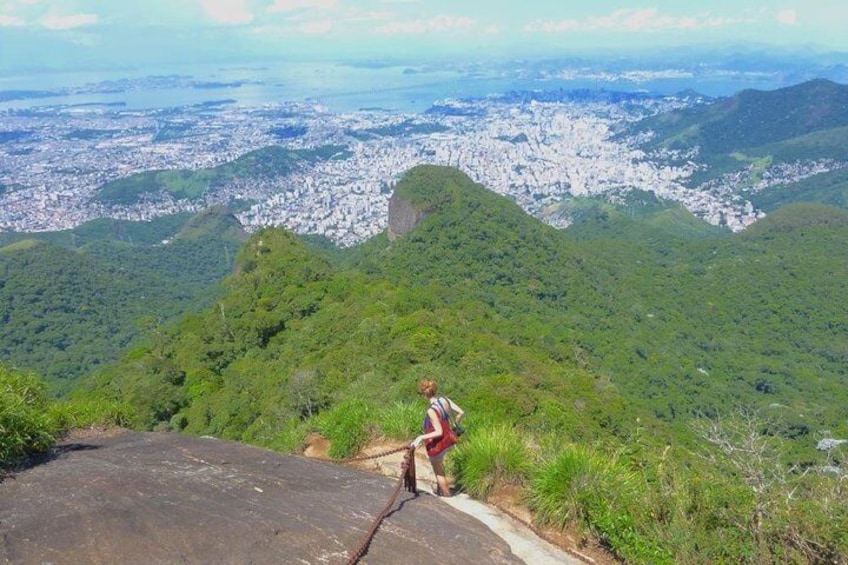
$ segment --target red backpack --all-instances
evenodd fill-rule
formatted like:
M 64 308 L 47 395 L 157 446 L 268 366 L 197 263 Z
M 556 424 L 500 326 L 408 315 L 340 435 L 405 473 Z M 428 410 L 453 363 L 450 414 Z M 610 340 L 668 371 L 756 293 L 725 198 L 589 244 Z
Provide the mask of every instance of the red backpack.
M 436 408 L 443 432 L 441 437 L 429 439 L 425 441 L 425 446 L 429 457 L 436 457 L 457 442 L 457 437 L 451 425 L 449 412 L 443 406 L 440 399 L 436 399 L 438 400 L 430 406 Z M 424 433 L 429 433 L 435 431 L 429 417 L 429 410 L 425 416 L 424 423 Z

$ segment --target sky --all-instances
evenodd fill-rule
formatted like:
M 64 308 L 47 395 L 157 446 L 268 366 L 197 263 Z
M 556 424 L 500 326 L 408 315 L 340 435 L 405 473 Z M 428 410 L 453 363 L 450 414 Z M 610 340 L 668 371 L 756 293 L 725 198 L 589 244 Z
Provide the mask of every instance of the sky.
M 0 71 L 39 69 L 75 69 L 201 62 L 248 62 L 265 58 L 318 59 L 513 56 L 599 50 L 627 51 L 706 44 L 723 45 L 751 43 L 786 48 L 814 48 L 848 52 L 848 0 L 578 0 L 0 0 Z

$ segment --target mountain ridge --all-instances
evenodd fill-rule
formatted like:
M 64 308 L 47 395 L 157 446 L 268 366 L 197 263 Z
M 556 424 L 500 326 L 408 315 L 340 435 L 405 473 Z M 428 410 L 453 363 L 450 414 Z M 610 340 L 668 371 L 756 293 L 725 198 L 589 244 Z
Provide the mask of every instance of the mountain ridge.
M 227 208 L 213 208 L 190 219 L 161 220 L 145 225 L 99 220 L 64 233 L 40 234 L 1 234 L 0 241 L 10 242 L 0 250 L 0 358 L 22 368 L 36 371 L 65 393 L 77 378 L 112 360 L 148 325 L 159 326 L 201 304 L 208 304 L 216 294 L 220 278 L 231 270 L 235 254 L 247 235 Z M 172 241 L 164 246 L 161 240 Z
M 468 412 L 466 436 L 451 458 L 457 484 L 483 499 L 504 483 L 526 496 L 535 520 L 560 527 L 583 523 L 621 557 L 635 563 L 730 561 L 739 556 L 814 555 L 792 544 L 796 536 L 819 540 L 815 555 L 842 555 L 846 514 L 821 502 L 838 479 L 815 471 L 819 434 L 846 435 L 845 338 L 848 233 L 842 212 L 810 205 L 764 220 L 759 232 L 690 234 L 685 226 L 641 228 L 630 214 L 598 214 L 582 237 L 545 225 L 456 170 L 425 165 L 398 182 L 399 193 L 432 212 L 402 236 L 390 241 L 385 233 L 355 249 L 327 252 L 278 227 L 255 232 L 240 251 L 216 301 L 167 327 L 154 327 L 120 360 L 79 384 L 70 400 L 111 407 L 138 428 L 231 439 L 289 453 L 301 453 L 307 436 L 318 433 L 328 440 L 330 458 L 350 458 L 372 439 L 387 438 L 404 444 L 419 433 L 423 406 L 416 394 L 418 380 L 431 377 Z M 750 467 L 709 447 L 736 429 L 756 443 L 756 455 L 770 464 Z M 782 468 L 812 469 L 786 480 Z M 751 524 L 758 508 L 767 508 L 769 517 Z M 785 526 L 784 514 L 801 530 Z
M 789 140 L 823 130 L 848 126 L 848 86 L 824 79 L 816 79 L 799 84 L 771 91 L 748 89 L 727 98 L 720 99 L 710 105 L 675 111 L 647 119 L 636 126 L 640 131 L 649 128 L 659 133 L 659 140 L 652 143 L 689 145 L 700 144 L 706 153 L 729 153 Z
M 759 402 L 756 383 L 775 380 L 763 364 L 779 350 L 790 372 L 794 357 L 827 353 L 822 370 L 835 376 L 838 345 L 817 323 L 823 317 L 840 317 L 844 308 L 832 300 L 840 279 L 840 263 L 831 261 L 833 251 L 810 245 L 810 228 L 837 249 L 846 236 L 843 212 L 807 205 L 795 221 L 792 212 L 764 220 L 761 228 L 743 236 L 668 237 L 668 232 L 651 228 L 632 239 L 631 218 L 615 216 L 599 220 L 604 236 L 574 237 L 529 217 L 511 201 L 487 191 L 457 171 L 433 166 L 416 167 L 397 186 L 405 198 L 426 184 L 423 198 L 416 203 L 432 212 L 406 234 L 391 241 L 381 237 L 349 252 L 341 263 L 318 255 L 289 233 L 272 229 L 255 234 L 240 255 L 238 273 L 226 283 L 230 293 L 221 303 L 231 335 L 215 347 L 226 362 L 207 369 L 220 374 L 254 347 L 267 353 L 283 381 L 302 370 L 314 375 L 316 385 L 341 370 L 387 372 L 411 370 L 404 363 L 462 366 L 462 355 L 448 344 L 457 335 L 445 325 L 448 319 L 466 324 L 491 319 L 490 343 L 533 348 L 540 341 L 545 344 L 534 364 L 592 358 L 591 371 L 613 375 L 614 388 L 663 419 L 673 420 L 721 405 L 711 395 L 729 386 L 753 402 Z M 834 394 L 834 381 L 816 391 L 807 380 L 792 380 L 783 389 L 785 405 L 792 406 Z M 183 330 L 210 343 L 222 340 L 201 327 L 220 325 L 220 315 L 208 312 Z M 366 319 L 385 350 L 378 354 L 356 337 Z M 740 315 L 756 321 L 745 338 L 728 341 L 723 334 L 737 331 Z M 791 336 L 770 336 L 769 319 L 796 326 Z M 674 410 L 652 400 L 663 390 L 679 391 Z M 829 283 L 813 282 L 814 270 L 826 264 Z M 712 313 L 693 307 L 699 296 L 710 296 Z M 320 345 L 298 331 L 307 328 L 324 337 Z M 340 363 L 332 370 L 311 347 Z M 710 366 L 723 377 L 704 379 L 700 372 Z M 390 330 L 392 325 L 408 317 L 409 330 Z M 201 433 L 208 421 L 195 429 L 196 415 L 188 419 L 190 430 Z M 775 301 L 772 312 L 763 312 L 759 300 Z M 815 308 L 815 320 L 797 317 L 808 308 Z M 371 299 L 365 303 L 350 291 L 354 288 Z M 793 288 L 804 289 L 802 298 L 791 298 Z M 327 335 L 333 318 L 338 339 Z M 205 380 L 202 370 L 185 381 Z M 179 370 L 181 355 L 173 354 L 175 370 Z M 330 390 L 344 389 L 343 381 L 335 381 Z M 356 355 L 374 356 L 370 361 L 356 361 Z M 780 259 L 768 257 L 769 248 L 779 252 Z M 186 347 L 177 336 L 171 347 Z M 274 360 L 285 349 L 288 361 Z M 826 420 L 840 411 L 831 405 Z M 676 364 L 686 367 L 681 380 Z M 761 278 L 770 287 L 757 288 Z M 470 394 L 470 382 L 461 387 Z

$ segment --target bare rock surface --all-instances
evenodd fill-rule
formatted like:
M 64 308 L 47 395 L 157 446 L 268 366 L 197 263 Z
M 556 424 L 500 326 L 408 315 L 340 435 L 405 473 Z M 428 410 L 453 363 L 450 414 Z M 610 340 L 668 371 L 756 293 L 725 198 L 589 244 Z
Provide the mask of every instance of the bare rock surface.
M 283 456 L 266 450 L 232 442 L 165 433 L 122 432 L 113 436 L 71 440 L 60 444 L 53 456 L 0 482 L 0 563 L 77 564 L 272 563 L 327 564 L 346 563 L 350 552 L 355 551 L 396 488 L 397 481 L 364 471 L 294 456 Z M 521 563 L 507 544 L 482 523 L 433 497 L 402 492 L 388 516 L 384 519 L 360 563 L 374 564 L 462 562 L 504 564 Z
M 389 205 L 387 235 L 390 242 L 398 238 L 403 236 L 417 226 L 427 215 L 425 212 L 416 209 L 396 192 L 390 196 Z

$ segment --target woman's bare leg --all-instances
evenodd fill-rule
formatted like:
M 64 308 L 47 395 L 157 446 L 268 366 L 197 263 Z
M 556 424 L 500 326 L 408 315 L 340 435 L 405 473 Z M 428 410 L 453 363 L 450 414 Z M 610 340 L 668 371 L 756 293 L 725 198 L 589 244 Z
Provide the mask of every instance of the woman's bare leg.
M 446 475 L 444 461 L 440 461 L 432 463 L 433 470 L 436 477 L 438 488 L 442 496 L 451 496 L 449 485 Z

